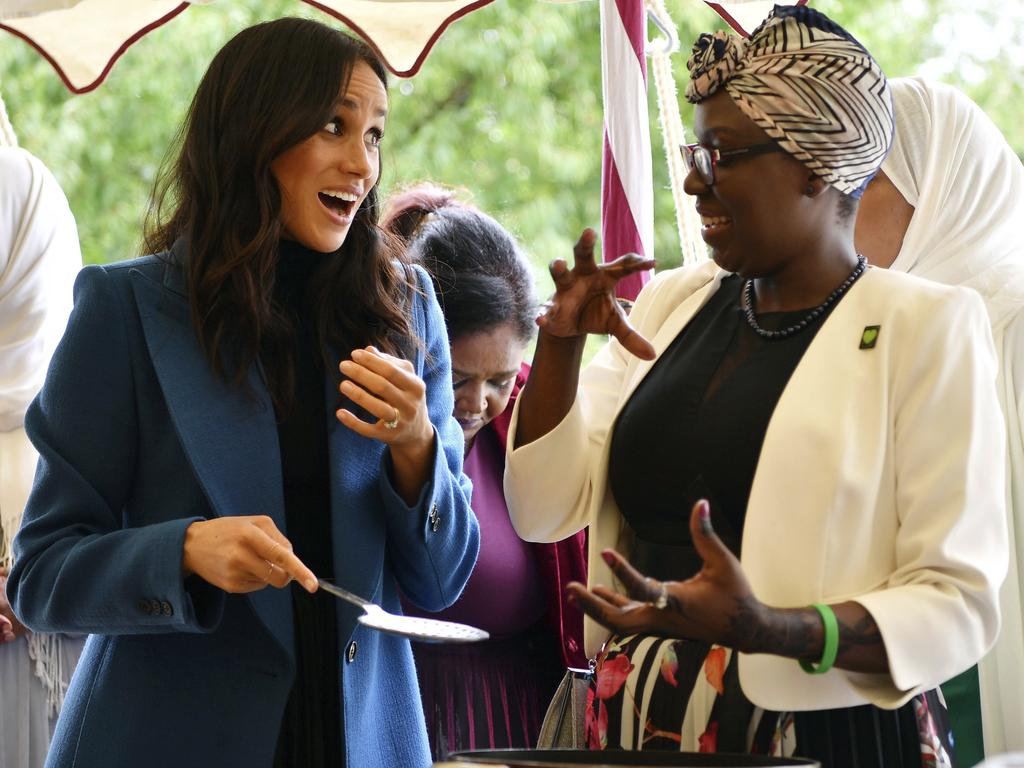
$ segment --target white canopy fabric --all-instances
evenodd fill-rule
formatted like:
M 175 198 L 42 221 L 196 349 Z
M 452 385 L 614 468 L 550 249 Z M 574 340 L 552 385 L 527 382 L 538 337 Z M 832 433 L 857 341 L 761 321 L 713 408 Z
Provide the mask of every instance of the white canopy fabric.
M 31 15 L 8 16 L 6 10 L 0 13 L 0 27 L 24 39 L 49 61 L 69 89 L 76 93 L 89 92 L 100 84 L 121 54 L 143 35 L 174 17 L 190 5 L 179 0 L 142 0 L 135 2 L 120 0 L 83 0 L 73 3 L 68 0 L 28 0 L 14 5 L 34 7 L 36 11 Z M 48 4 L 56 5 L 57 9 L 42 11 L 38 8 Z
M 602 53 L 605 119 L 602 197 L 602 230 L 606 258 L 629 252 L 653 254 L 653 180 L 646 104 L 647 74 L 645 50 L 647 0 L 600 0 L 602 17 Z M 175 0 L 0 0 L 0 27 L 24 39 L 46 57 L 71 91 L 83 94 L 99 86 L 116 61 L 136 40 L 188 9 L 190 5 L 211 3 L 215 0 L 196 0 L 192 3 Z M 335 17 L 370 44 L 393 73 L 411 77 L 418 69 L 447 25 L 494 0 L 301 0 Z M 724 3 L 707 2 L 740 33 L 752 30 L 772 8 L 771 0 L 734 0 Z M 695 242 L 682 242 L 684 254 L 704 252 L 693 227 L 680 229 L 680 235 Z M 646 279 L 639 275 L 622 289 L 626 298 L 635 298 Z M 783 4 L 802 4 L 807 0 L 778 0 Z
M 169 21 L 192 5 L 209 3 L 215 0 L 195 0 L 191 3 L 178 0 L 0 0 L 0 28 L 22 38 L 48 60 L 71 91 L 84 94 L 101 84 L 115 62 L 132 44 L 151 30 Z M 369 43 L 397 76 L 410 76 L 416 73 L 436 41 L 449 24 L 494 0 L 295 0 L 315 7 L 336 18 Z M 734 0 L 721 3 L 707 3 L 739 31 L 751 31 L 772 8 L 772 0 Z M 781 0 L 783 4 L 793 4 L 795 0 Z
M 48 60 L 71 91 L 83 94 L 99 86 L 115 62 L 134 42 L 195 4 L 205 4 L 214 0 L 195 0 L 191 3 L 178 0 L 76 0 L 1 0 L 0 5 L 0 27 L 25 40 Z M 339 20 L 375 48 L 390 70 L 400 76 L 410 76 L 418 70 L 433 44 L 447 26 L 462 16 L 494 0 L 302 0 Z

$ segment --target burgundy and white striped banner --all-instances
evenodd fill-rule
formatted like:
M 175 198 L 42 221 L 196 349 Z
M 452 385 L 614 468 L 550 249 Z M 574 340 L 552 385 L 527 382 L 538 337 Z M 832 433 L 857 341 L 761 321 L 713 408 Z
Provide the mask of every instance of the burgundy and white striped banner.
M 603 146 L 601 239 L 604 261 L 611 261 L 628 252 L 650 257 L 653 253 L 653 175 L 647 99 L 647 70 L 644 50 L 646 41 L 646 10 L 643 0 L 600 0 L 604 112 L 604 142 Z M 647 272 L 630 276 L 619 283 L 618 295 L 633 300 L 651 275 Z
M 704 1 L 719 14 L 736 32 L 745 37 L 749 36 L 771 11 L 774 5 L 804 5 L 808 0 L 728 0 L 724 2 L 714 2 L 710 0 Z
M 647 19 L 644 0 L 600 0 L 601 22 L 604 123 L 601 237 L 604 261 L 611 261 L 628 252 L 650 257 L 654 254 L 653 215 L 653 176 L 647 100 L 647 70 L 645 54 Z M 724 2 L 704 1 L 740 33 L 746 35 L 764 18 L 776 2 L 784 5 L 803 4 L 808 0 L 728 0 Z M 634 299 L 650 276 L 649 272 L 632 276 L 620 282 L 617 293 L 622 297 Z

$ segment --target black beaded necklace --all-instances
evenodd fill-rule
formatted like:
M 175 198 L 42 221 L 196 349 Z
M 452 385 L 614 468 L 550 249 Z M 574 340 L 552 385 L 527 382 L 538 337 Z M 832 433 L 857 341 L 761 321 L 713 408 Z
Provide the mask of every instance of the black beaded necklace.
M 867 268 L 867 261 L 864 256 L 858 254 L 856 267 L 840 286 L 835 289 L 823 302 L 813 309 L 803 318 L 794 324 L 782 329 L 773 331 L 762 328 L 758 323 L 755 314 L 753 296 L 753 280 L 748 279 L 744 285 L 742 295 L 742 307 L 748 324 L 752 330 L 764 339 L 780 339 L 788 337 L 803 330 L 832 305 L 851 287 Z

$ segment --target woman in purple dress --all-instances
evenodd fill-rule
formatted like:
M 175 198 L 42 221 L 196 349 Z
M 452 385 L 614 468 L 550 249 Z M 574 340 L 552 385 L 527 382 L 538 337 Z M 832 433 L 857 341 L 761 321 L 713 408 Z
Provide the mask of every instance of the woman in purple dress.
M 491 634 L 490 642 L 468 646 L 413 645 L 432 752 L 436 760 L 461 749 L 534 747 L 544 710 L 567 666 L 586 666 L 582 646 L 582 615 L 563 601 L 564 585 L 585 575 L 585 531 L 555 544 L 532 544 L 518 537 L 509 519 L 502 483 L 510 409 L 529 369 L 522 359 L 535 331 L 536 303 L 530 266 L 512 236 L 491 217 L 457 200 L 454 192 L 423 183 L 392 198 L 383 226 L 404 241 L 409 257 L 425 267 L 434 283 L 447 324 L 453 362 L 454 412 L 465 436 L 464 472 L 473 480 L 472 506 L 481 525 L 481 549 L 476 568 L 459 601 L 436 617 L 480 626 Z M 420 613 L 407 604 L 407 613 Z

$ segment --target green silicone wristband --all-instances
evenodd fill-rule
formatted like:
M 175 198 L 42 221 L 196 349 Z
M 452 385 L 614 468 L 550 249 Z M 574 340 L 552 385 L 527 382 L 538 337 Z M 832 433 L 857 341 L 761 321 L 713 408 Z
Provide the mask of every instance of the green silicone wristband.
M 809 674 L 823 674 L 832 668 L 837 657 L 839 634 L 838 623 L 834 611 L 827 605 L 816 603 L 811 606 L 817 610 L 823 621 L 825 633 L 823 650 L 821 659 L 817 665 L 801 660 L 799 662 L 802 669 Z

